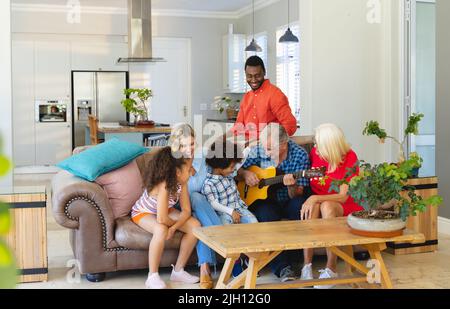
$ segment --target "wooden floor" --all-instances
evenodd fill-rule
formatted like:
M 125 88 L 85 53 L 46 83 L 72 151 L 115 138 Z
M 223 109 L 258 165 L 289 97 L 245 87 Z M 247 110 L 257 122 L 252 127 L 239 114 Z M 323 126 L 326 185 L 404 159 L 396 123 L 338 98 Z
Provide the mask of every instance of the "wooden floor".
M 44 283 L 33 283 L 19 284 L 17 288 L 60 288 L 64 289 L 93 288 L 113 288 L 136 289 L 144 288 L 144 284 L 147 274 L 146 270 L 120 272 L 107 275 L 106 281 L 99 283 L 90 283 L 82 275 L 80 279 L 73 271 L 74 267 L 73 255 L 69 243 L 69 235 L 68 230 L 59 226 L 54 220 L 49 207 L 47 212 L 48 222 L 48 249 L 49 281 Z M 450 288 L 450 235 L 439 235 L 439 250 L 434 253 L 430 253 L 401 256 L 394 256 L 383 252 L 384 258 L 389 270 L 394 287 L 404 289 L 427 288 L 433 289 Z M 15 185 L 49 185 L 52 174 L 45 175 L 19 175 L 15 177 Z M 170 269 L 162 269 L 160 272 L 163 279 L 167 282 L 169 287 L 183 289 L 196 289 L 198 285 L 174 284 L 169 282 Z M 257 282 L 266 283 L 272 283 L 278 280 L 267 270 L 263 270 Z M 315 259 L 313 266 L 315 272 L 314 277 L 318 276 L 317 270 L 324 266 L 325 261 L 322 257 Z M 190 268 L 191 273 L 198 273 L 198 268 Z M 339 263 L 338 271 L 343 269 L 343 263 Z M 350 288 L 348 285 L 338 288 Z M 221 272 L 219 268 L 215 277 Z

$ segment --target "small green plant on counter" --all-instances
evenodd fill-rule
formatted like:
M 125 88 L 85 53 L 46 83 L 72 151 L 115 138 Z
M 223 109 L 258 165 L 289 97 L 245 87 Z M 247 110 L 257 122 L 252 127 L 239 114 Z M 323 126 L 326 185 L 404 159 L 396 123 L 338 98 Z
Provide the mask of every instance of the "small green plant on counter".
M 241 100 L 237 99 L 233 99 L 229 97 L 224 97 L 218 96 L 214 98 L 214 103 L 216 107 L 217 110 L 222 114 L 225 110 L 229 109 L 237 111 L 240 107 L 240 104 Z
M 132 114 L 136 119 L 148 120 L 148 108 L 149 100 L 153 95 L 152 90 L 145 88 L 138 89 L 132 88 L 124 89 L 124 94 L 127 98 L 121 101 L 122 105 L 128 113 Z
M 369 121 L 363 131 L 363 135 L 370 136 L 374 135 L 378 137 L 380 142 L 384 143 L 386 139 L 392 139 L 395 143 L 399 145 L 400 149 L 399 150 L 399 162 L 405 161 L 404 149 L 407 139 L 410 134 L 417 135 L 420 133 L 418 127 L 420 122 L 424 116 L 423 114 L 414 114 L 409 117 L 407 127 L 404 132 L 403 140 L 400 142 L 397 138 L 388 135 L 384 129 L 382 129 L 377 121 Z M 410 155 L 419 156 L 416 154 L 412 154 Z
M 7 234 L 11 226 L 11 220 L 8 205 L 0 202 L 0 289 L 5 288 L 13 288 L 16 283 L 16 268 L 13 254 L 6 244 L 4 238 Z M 10 171 L 11 165 L 10 161 L 2 154 L 1 141 L 0 142 L 0 177 L 4 176 Z
M 349 168 L 347 173 L 343 179 L 332 181 L 330 192 L 340 192 L 340 185 L 347 184 L 349 187 L 348 195 L 352 197 L 356 203 L 363 207 L 366 211 L 358 215 L 367 218 L 382 219 L 397 218 L 401 218 L 405 221 L 410 215 L 414 216 L 419 212 L 425 212 L 428 206 L 437 206 L 443 203 L 443 198 L 437 195 L 424 199 L 415 193 L 415 187 L 407 185 L 407 181 L 411 177 L 413 170 L 420 162 L 419 156 L 413 156 L 408 159 L 398 164 L 393 164 L 385 163 L 372 165 L 363 161 L 358 162 L 353 168 Z M 349 177 L 355 174 L 359 165 L 360 170 L 359 175 L 355 176 L 348 181 Z

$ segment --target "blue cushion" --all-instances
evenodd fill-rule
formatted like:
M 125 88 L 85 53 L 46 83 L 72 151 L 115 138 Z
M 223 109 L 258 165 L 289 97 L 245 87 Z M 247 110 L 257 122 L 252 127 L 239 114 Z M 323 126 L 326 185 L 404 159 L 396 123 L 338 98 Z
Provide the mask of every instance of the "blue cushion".
M 134 159 L 148 151 L 148 149 L 139 145 L 123 141 L 116 138 L 107 141 L 71 157 L 57 164 L 57 166 L 81 178 L 91 181 L 95 181 L 99 176 L 124 166 L 126 165 Z

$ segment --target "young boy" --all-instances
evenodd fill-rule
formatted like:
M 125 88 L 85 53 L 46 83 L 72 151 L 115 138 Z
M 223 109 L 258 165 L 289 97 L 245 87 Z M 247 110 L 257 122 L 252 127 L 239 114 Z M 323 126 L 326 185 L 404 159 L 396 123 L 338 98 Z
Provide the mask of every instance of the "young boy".
M 231 142 L 225 140 L 216 142 L 212 144 L 207 157 L 206 163 L 210 168 L 202 189 L 202 193 L 207 199 L 218 214 L 223 224 L 257 223 L 256 217 L 250 212 L 245 204 L 240 197 L 234 178 L 236 165 L 242 161 L 242 152 L 237 145 Z

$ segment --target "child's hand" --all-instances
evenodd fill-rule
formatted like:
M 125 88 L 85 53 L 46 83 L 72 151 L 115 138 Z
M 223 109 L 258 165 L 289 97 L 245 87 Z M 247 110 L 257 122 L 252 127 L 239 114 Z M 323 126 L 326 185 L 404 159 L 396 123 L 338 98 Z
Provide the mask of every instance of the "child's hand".
M 241 216 L 240 213 L 235 210 L 232 213 L 233 223 L 238 224 L 240 223 Z
M 177 230 L 172 227 L 171 226 L 168 230 L 168 231 L 167 235 L 166 240 L 168 240 L 172 239 L 174 234 L 176 231 Z

